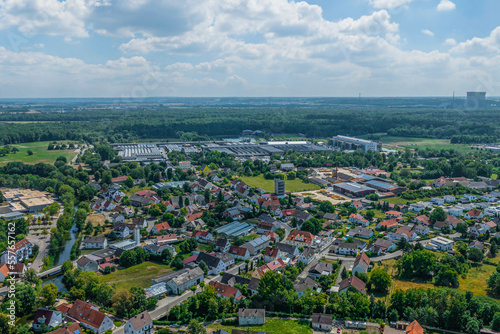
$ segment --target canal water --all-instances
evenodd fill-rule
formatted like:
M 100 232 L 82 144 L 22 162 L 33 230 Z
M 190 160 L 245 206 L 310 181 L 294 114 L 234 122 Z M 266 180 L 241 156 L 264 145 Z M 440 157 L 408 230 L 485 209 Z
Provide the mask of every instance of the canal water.
M 58 262 L 54 265 L 57 266 L 62 265 L 66 260 L 70 260 L 70 258 L 71 250 L 76 240 L 77 234 L 77 229 L 76 225 L 77 224 L 73 225 L 69 232 L 70 232 L 70 240 L 67 241 L 64 247 L 64 249 L 59 256 Z

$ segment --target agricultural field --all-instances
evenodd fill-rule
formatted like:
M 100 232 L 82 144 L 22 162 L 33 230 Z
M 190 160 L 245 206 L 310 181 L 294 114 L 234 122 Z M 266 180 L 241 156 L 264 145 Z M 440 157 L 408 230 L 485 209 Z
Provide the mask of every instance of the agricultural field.
M 58 157 L 62 156 L 66 157 L 69 163 L 76 155 L 75 149 L 58 150 L 48 150 L 47 147 L 52 142 L 47 141 L 45 142 L 36 142 L 10 145 L 11 147 L 15 147 L 20 150 L 16 153 L 12 153 L 5 155 L 7 156 L 0 157 L 0 166 L 9 162 L 22 162 L 28 164 L 34 164 L 42 162 L 42 163 L 53 164 Z M 32 151 L 34 155 L 28 155 L 28 150 Z M 69 142 L 63 142 L 67 144 Z
M 100 276 L 100 282 L 105 282 L 109 284 L 114 284 L 117 292 L 121 290 L 127 290 L 134 286 L 145 288 L 149 287 L 151 284 L 151 280 L 155 278 L 169 273 L 173 271 L 169 266 L 151 262 L 146 262 L 124 269 L 115 271 L 115 272 L 108 275 L 104 275 Z
M 258 176 L 248 177 L 240 177 L 240 179 L 251 187 L 257 188 L 261 188 L 267 192 L 272 193 L 274 192 L 274 180 L 268 180 L 263 177 L 263 174 Z M 285 191 L 296 192 L 302 191 L 317 190 L 321 188 L 314 184 L 310 183 L 306 184 L 299 179 L 293 180 L 285 180 Z
M 291 334 L 310 334 L 313 332 L 310 326 L 310 322 L 289 320 L 275 319 L 266 319 L 265 324 L 262 326 L 240 327 L 238 326 L 224 326 L 219 323 L 207 325 L 208 333 L 211 333 L 220 329 L 227 330 L 225 331 L 231 332 L 232 329 L 246 329 L 250 328 L 252 331 L 259 332 L 265 332 L 268 334 L 280 334 L 284 333 Z

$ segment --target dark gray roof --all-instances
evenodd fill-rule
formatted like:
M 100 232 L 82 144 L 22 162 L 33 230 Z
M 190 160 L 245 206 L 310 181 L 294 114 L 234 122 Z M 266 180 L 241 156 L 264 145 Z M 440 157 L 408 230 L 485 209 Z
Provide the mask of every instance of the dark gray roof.
M 309 258 L 315 255 L 313 254 L 315 253 L 313 249 L 309 247 L 308 247 L 306 248 L 305 248 L 302 254 L 304 256 L 307 258 Z
M 258 217 L 259 221 L 262 221 L 268 223 L 275 223 L 276 221 L 276 219 L 267 214 L 262 214 Z
M 228 273 L 224 273 L 220 281 L 220 283 L 222 283 L 230 286 L 234 286 L 235 283 L 242 284 L 240 285 L 248 284 L 250 283 L 250 279 L 240 276 L 235 275 Z
M 331 314 L 325 314 L 317 313 L 313 313 L 312 318 L 312 322 L 313 324 L 317 324 L 332 325 L 333 323 L 333 319 Z
M 105 237 L 86 237 L 83 242 L 86 243 L 104 243 L 106 239 Z
M 333 264 L 331 263 L 319 262 L 319 263 L 312 267 L 309 271 L 310 273 L 321 274 L 326 271 L 327 272 L 332 272 L 333 268 Z
M 211 268 L 216 268 L 221 260 L 219 258 L 203 252 L 200 252 L 196 260 L 196 263 L 201 263 L 199 262 L 204 261 L 210 269 Z
M 319 287 L 319 283 L 315 281 L 308 277 L 307 277 L 304 279 L 299 281 L 298 283 L 294 284 L 294 287 L 297 292 L 300 293 L 304 292 L 307 288 L 312 289 L 310 290 L 315 290 Z
M 280 251 L 289 254 L 293 254 L 297 248 L 296 246 L 291 245 L 283 243 L 277 243 L 276 246 Z

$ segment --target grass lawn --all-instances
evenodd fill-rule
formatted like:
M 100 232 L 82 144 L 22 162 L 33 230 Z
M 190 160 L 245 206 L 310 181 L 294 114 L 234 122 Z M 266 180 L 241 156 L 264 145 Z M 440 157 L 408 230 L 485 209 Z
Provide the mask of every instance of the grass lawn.
M 229 332 L 233 329 L 249 329 L 253 331 L 261 331 L 265 332 L 269 334 L 280 334 L 284 333 L 289 334 L 310 334 L 313 332 L 310 326 L 310 322 L 302 322 L 290 320 L 274 319 L 266 319 L 265 325 L 261 326 L 251 326 L 247 327 L 231 326 L 224 326 L 219 323 L 215 324 L 211 324 L 207 326 L 208 332 L 211 333 L 220 329 L 223 329 Z
M 269 193 L 274 193 L 274 180 L 268 180 L 263 177 L 263 175 L 253 177 L 240 177 L 240 179 L 251 187 L 260 188 L 264 190 Z M 285 191 L 296 192 L 302 191 L 315 190 L 320 189 L 320 187 L 314 184 L 310 183 L 307 184 L 302 182 L 299 178 L 294 180 L 285 180 Z
M 151 280 L 155 278 L 169 273 L 173 271 L 169 266 L 151 262 L 145 262 L 122 270 L 118 270 L 108 275 L 104 275 L 100 276 L 100 281 L 115 285 L 117 292 L 124 289 L 129 289 L 134 286 L 138 286 L 144 288 L 151 286 Z
M 59 150 L 50 150 L 46 149 L 51 142 L 48 141 L 44 142 L 36 142 L 10 145 L 10 146 L 18 148 L 19 152 L 12 154 L 12 153 L 0 158 L 0 166 L 9 162 L 22 162 L 28 164 L 34 164 L 42 162 L 42 163 L 53 164 L 59 156 L 63 156 L 67 158 L 68 162 L 72 160 L 76 156 L 75 149 Z M 34 153 L 31 156 L 26 153 L 29 149 Z M 64 143 L 69 143 L 67 142 L 60 142 L 61 144 Z
M 382 135 L 378 136 L 384 144 L 398 145 L 397 146 L 407 147 L 411 149 L 424 149 L 428 148 L 440 150 L 443 149 L 447 150 L 452 149 L 462 152 L 467 152 L 471 151 L 471 146 L 467 145 L 457 144 L 451 144 L 449 139 L 435 139 L 423 138 L 401 137 Z

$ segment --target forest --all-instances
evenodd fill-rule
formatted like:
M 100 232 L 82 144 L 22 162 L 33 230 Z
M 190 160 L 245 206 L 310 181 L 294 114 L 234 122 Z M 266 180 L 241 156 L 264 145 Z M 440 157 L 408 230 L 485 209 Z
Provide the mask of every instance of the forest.
M 296 134 L 301 133 L 309 137 L 329 137 L 337 135 L 366 135 L 378 133 L 386 133 L 392 136 L 451 139 L 452 143 L 490 143 L 498 141 L 500 134 L 499 109 L 458 110 L 430 108 L 328 108 L 294 107 L 283 108 L 251 107 L 242 108 L 230 107 L 155 108 L 127 110 L 73 110 L 62 112 L 45 112 L 35 113 L 3 111 L 0 115 L 0 145 L 39 141 L 66 140 L 80 140 L 92 143 L 105 140 L 111 143 L 132 141 L 140 139 L 156 139 L 177 138 L 183 140 L 207 140 L 220 137 L 240 135 L 243 130 L 260 130 L 269 134 L 283 133 Z

